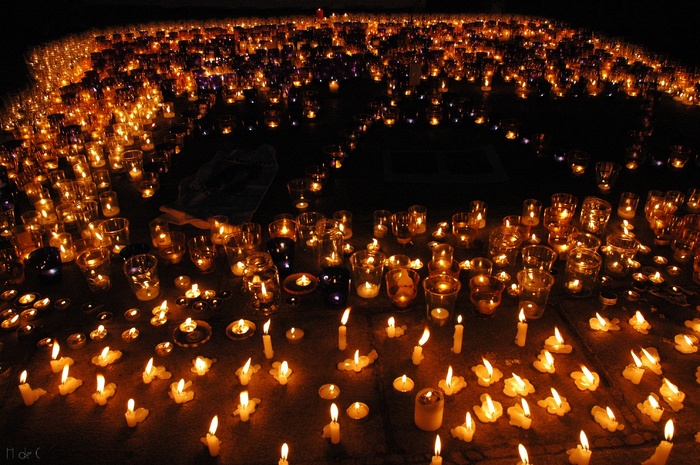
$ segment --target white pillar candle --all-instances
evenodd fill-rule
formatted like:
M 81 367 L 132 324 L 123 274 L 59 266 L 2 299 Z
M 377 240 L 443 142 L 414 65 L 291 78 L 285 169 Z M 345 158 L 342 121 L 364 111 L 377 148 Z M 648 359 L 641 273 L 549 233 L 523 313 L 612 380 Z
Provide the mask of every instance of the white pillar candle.
M 350 312 L 350 308 L 347 308 L 344 312 L 341 319 L 341 324 L 338 329 L 338 346 L 339 350 L 345 350 L 347 347 L 347 329 L 346 325 L 348 321 Z
M 218 427 L 218 416 L 215 415 L 211 421 L 209 430 L 205 438 L 201 438 L 202 443 L 207 446 L 211 457 L 215 457 L 219 455 L 221 442 L 215 434 Z
M 669 457 L 673 444 L 671 441 L 673 436 L 674 431 L 673 420 L 668 420 L 665 427 L 665 436 L 666 440 L 662 440 L 652 456 L 641 464 L 644 465 L 665 465 Z
M 274 352 L 272 346 L 271 337 L 268 333 L 271 322 L 269 319 L 263 326 L 263 335 L 264 355 L 268 360 L 273 358 Z
M 19 389 L 24 402 L 25 406 L 30 406 L 43 395 L 46 394 L 46 391 L 40 388 L 34 389 L 27 383 L 27 372 L 25 369 L 20 376 L 20 382 Z
M 526 322 L 524 314 L 524 309 L 521 308 L 519 315 L 519 321 L 517 325 L 517 332 L 515 340 L 516 345 L 520 347 L 524 347 L 525 345 L 527 333 L 528 325 Z
M 415 365 L 419 365 L 424 357 L 422 353 L 422 347 L 428 339 L 430 335 L 428 328 L 425 328 L 422 336 L 418 343 L 418 345 L 414 346 L 414 350 L 412 356 L 412 363 Z
M 462 349 L 463 337 L 464 326 L 461 324 L 462 320 L 462 316 L 460 314 L 457 319 L 457 323 L 455 327 L 453 338 L 453 343 L 452 352 L 457 354 L 461 353 Z

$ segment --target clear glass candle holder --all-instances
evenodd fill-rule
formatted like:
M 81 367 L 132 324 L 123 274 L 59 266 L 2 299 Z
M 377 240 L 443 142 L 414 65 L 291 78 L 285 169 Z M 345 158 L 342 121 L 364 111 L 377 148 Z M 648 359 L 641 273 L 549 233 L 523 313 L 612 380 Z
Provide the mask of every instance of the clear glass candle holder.
M 454 313 L 458 295 L 461 288 L 461 284 L 459 280 L 451 276 L 442 274 L 427 277 L 423 280 L 423 284 L 426 307 L 426 319 L 431 325 L 442 326 L 448 323 Z
M 353 283 L 358 296 L 364 298 L 373 298 L 378 296 L 382 281 L 385 260 L 385 256 L 381 252 L 366 250 L 356 251 L 350 258 L 350 263 L 353 275 Z
M 197 236 L 190 239 L 188 243 L 190 258 L 192 262 L 201 273 L 210 273 L 216 270 L 216 247 L 210 236 Z
M 490 318 L 494 317 L 497 309 L 501 302 L 502 293 L 505 288 L 505 284 L 500 280 L 491 276 L 481 275 L 477 275 L 469 280 L 470 292 L 470 299 L 472 303 L 476 308 L 476 312 L 478 316 Z

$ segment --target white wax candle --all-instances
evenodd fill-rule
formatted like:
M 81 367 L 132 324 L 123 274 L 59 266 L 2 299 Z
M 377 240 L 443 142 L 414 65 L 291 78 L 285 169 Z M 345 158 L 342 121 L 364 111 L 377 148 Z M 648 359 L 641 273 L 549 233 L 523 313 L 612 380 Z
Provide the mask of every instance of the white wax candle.
M 532 421 L 530 414 L 529 406 L 526 400 L 523 398 L 521 401 L 521 405 L 517 404 L 507 409 L 507 412 L 509 416 L 509 424 L 513 426 L 519 427 L 527 430 L 531 427 Z
M 453 437 L 461 440 L 465 442 L 471 442 L 476 429 L 476 425 L 472 420 L 470 412 L 467 411 L 464 424 L 460 425 L 455 428 L 451 429 L 451 433 Z
M 356 351 L 353 359 L 347 359 L 337 364 L 337 368 L 340 370 L 360 372 L 364 368 L 373 363 L 378 357 L 378 353 L 374 349 L 365 356 L 359 356 L 359 350 Z
M 134 410 L 134 400 L 129 398 L 127 411 L 125 414 L 125 418 L 129 427 L 135 427 L 139 423 L 143 421 L 148 416 L 149 412 L 146 408 L 141 408 Z
M 340 427 L 338 421 L 338 409 L 337 404 L 333 403 L 330 408 L 331 418 L 331 423 L 324 427 L 322 437 L 330 439 L 332 444 L 338 444 L 340 441 Z
M 461 323 L 462 321 L 462 317 L 460 314 L 457 319 L 457 323 L 455 327 L 453 338 L 453 343 L 452 352 L 458 354 L 462 352 L 463 336 L 464 327 Z
M 566 450 L 569 457 L 569 462 L 573 465 L 587 465 L 589 464 L 592 453 L 589 448 L 587 437 L 582 430 L 580 434 L 580 439 L 581 443 L 574 449 Z
M 524 397 L 531 393 L 535 392 L 534 386 L 526 379 L 524 379 L 513 373 L 511 378 L 505 379 L 503 393 L 510 397 L 515 397 L 519 395 Z
M 241 367 L 236 370 L 235 373 L 239 378 L 240 383 L 244 386 L 248 385 L 251 379 L 253 374 L 258 371 L 262 367 L 259 365 L 251 365 L 252 360 L 250 357 L 245 364 Z
M 264 347 L 264 355 L 268 360 L 273 358 L 274 352 L 272 346 L 271 337 L 268 333 L 271 322 L 269 319 L 263 326 L 263 331 L 264 333 L 262 338 Z
M 289 367 L 287 361 L 280 362 L 273 362 L 272 368 L 269 372 L 279 383 L 281 385 L 285 385 L 288 383 L 288 379 L 291 375 L 293 371 Z
M 586 367 L 582 365 L 581 367 L 582 371 L 576 371 L 571 373 L 571 378 L 575 380 L 575 384 L 579 390 L 586 390 L 595 391 L 599 385 L 600 379 L 598 374 L 594 372 L 590 372 Z
M 477 382 L 480 386 L 487 387 L 497 382 L 501 379 L 503 375 L 501 371 L 497 368 L 493 368 L 489 361 L 482 357 L 482 364 L 472 367 L 472 372 L 473 370 L 477 377 Z
M 82 380 L 81 380 L 68 376 L 69 370 L 69 365 L 65 365 L 62 371 L 62 376 L 61 383 L 59 386 L 59 391 L 61 395 L 65 395 L 69 394 L 73 392 L 83 384 Z
M 446 378 L 439 381 L 437 386 L 442 389 L 445 394 L 449 396 L 455 394 L 468 385 L 462 376 L 453 376 L 451 365 L 448 369 L 448 372 Z
M 216 362 L 215 358 L 210 359 L 202 356 L 198 356 L 191 361 L 193 365 L 190 370 L 190 371 L 197 374 L 198 376 L 202 376 L 208 372 L 210 367 L 211 367 L 212 363 Z
M 660 407 L 658 402 L 659 398 L 655 393 L 651 393 L 646 400 L 642 403 L 637 403 L 637 408 L 643 413 L 648 416 L 652 421 L 657 422 L 659 421 L 663 413 L 664 409 Z
M 662 440 L 651 457 L 642 463 L 642 465 L 665 465 L 670 455 L 673 445 L 671 441 L 673 436 L 674 431 L 673 420 L 668 420 L 665 427 L 665 436 L 666 440 Z
M 441 443 L 439 435 L 437 435 L 436 438 L 434 452 L 435 455 L 432 457 L 430 465 L 442 465 L 443 461 L 442 462 L 442 457 L 440 456 L 441 450 Z
M 644 369 L 641 361 L 637 355 L 632 350 L 631 353 L 634 363 L 627 366 L 623 371 L 623 378 L 630 380 L 634 384 L 640 384 L 641 380 L 644 373 Z
M 151 358 L 148 363 L 142 375 L 143 382 L 146 384 L 150 384 L 154 379 L 168 379 L 172 376 L 170 372 L 167 372 L 164 366 L 153 366 L 153 358 Z
M 564 344 L 564 341 L 557 327 L 554 327 L 554 335 L 547 338 L 544 345 L 546 350 L 552 353 L 563 354 L 567 354 L 571 353 L 572 349 L 571 345 Z
M 528 325 L 526 322 L 524 314 L 524 309 L 520 309 L 519 320 L 517 327 L 517 332 L 515 340 L 516 345 L 520 347 L 524 347 L 525 345 L 527 333 Z
M 347 308 L 344 312 L 341 319 L 341 324 L 338 329 L 338 346 L 339 350 L 345 350 L 347 347 L 347 329 L 346 325 L 348 321 L 350 312 L 350 308 Z
M 74 360 L 69 357 L 65 357 L 57 358 L 60 351 L 60 347 L 58 342 L 54 342 L 52 349 L 52 360 L 50 361 L 50 365 L 54 373 L 58 373 L 62 371 L 65 366 L 71 366 L 74 364 Z
M 190 402 L 194 397 L 194 392 L 187 390 L 192 384 L 191 380 L 185 383 L 184 379 L 182 379 L 178 382 L 175 382 L 170 384 L 170 390 L 167 394 L 178 404 Z
M 502 406 L 499 402 L 495 401 L 487 394 L 482 394 L 480 397 L 482 404 L 474 406 L 473 408 L 479 420 L 484 423 L 489 423 L 497 421 L 502 416 L 503 412 Z
M 591 411 L 591 413 L 595 421 L 603 428 L 611 432 L 612 432 L 624 429 L 624 425 L 620 425 L 612 411 L 609 407 L 603 408 L 598 406 L 594 406 Z
M 546 349 L 543 349 L 538 356 L 538 360 L 533 362 L 533 366 L 539 371 L 543 373 L 555 373 L 554 359 L 550 352 Z
M 19 389 L 24 402 L 25 406 L 30 406 L 43 395 L 46 394 L 46 391 L 40 388 L 34 389 L 27 383 L 27 372 L 25 369 L 20 376 L 20 382 Z
M 92 363 L 101 367 L 105 367 L 113 363 L 122 357 L 122 352 L 118 350 L 110 350 L 107 345 L 100 354 L 92 358 Z
M 105 385 L 105 380 L 103 375 L 99 374 L 97 376 L 97 388 L 96 392 L 92 394 L 92 398 L 95 403 L 102 406 L 106 405 L 108 399 L 114 395 L 116 390 L 116 384 L 112 383 Z
M 208 447 L 208 449 L 210 456 L 215 457 L 219 455 L 221 442 L 215 434 L 218 427 L 218 416 L 215 415 L 212 420 L 209 430 L 205 438 L 201 438 L 201 442 Z
M 239 395 L 240 401 L 237 408 L 232 415 L 239 415 L 242 422 L 247 422 L 252 414 L 254 413 L 258 404 L 260 404 L 261 400 L 257 398 L 249 399 L 248 392 L 243 390 Z
M 565 414 L 570 411 L 570 406 L 565 397 L 559 395 L 557 391 L 553 388 L 550 388 L 553 395 L 545 399 L 538 401 L 538 405 L 546 409 L 548 413 L 559 416 L 563 416 Z
M 428 328 L 425 328 L 422 336 L 418 343 L 414 348 L 412 356 L 412 363 L 415 365 L 419 365 L 424 358 L 422 351 L 422 347 L 428 339 L 430 335 Z

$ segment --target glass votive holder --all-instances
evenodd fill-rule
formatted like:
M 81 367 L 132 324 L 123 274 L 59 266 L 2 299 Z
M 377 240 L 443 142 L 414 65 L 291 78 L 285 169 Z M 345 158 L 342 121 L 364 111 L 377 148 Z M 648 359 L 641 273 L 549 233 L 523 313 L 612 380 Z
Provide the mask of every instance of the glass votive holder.
M 224 215 L 216 215 L 208 218 L 208 220 L 212 242 L 216 245 L 223 245 L 227 243 L 235 232 L 235 226 L 229 223 L 228 217 Z
M 408 212 L 414 217 L 415 231 L 414 235 L 420 235 L 426 233 L 427 223 L 427 207 L 420 205 L 413 205 L 408 208 Z
M 383 253 L 376 251 L 365 250 L 356 251 L 350 258 L 350 263 L 353 275 L 353 282 L 358 296 L 364 298 L 372 298 L 377 296 L 380 290 L 385 261 L 385 257 Z
M 10 242 L 14 248 L 17 256 L 21 261 L 25 261 L 28 257 L 30 253 L 39 248 L 43 247 L 43 231 L 41 226 L 33 224 L 25 224 L 21 225 L 16 225 L 12 230 L 12 235 Z
M 255 252 L 248 256 L 245 261 L 244 273 L 243 277 L 244 287 L 249 299 L 248 304 L 254 311 L 266 315 L 276 311 L 281 303 L 281 288 L 277 269 L 274 265 L 272 258 L 267 252 Z
M 457 239 L 457 247 L 469 248 L 475 239 L 478 228 L 478 222 L 476 218 L 476 213 L 470 212 L 458 212 L 453 214 L 451 220 L 453 236 Z
M 385 264 L 389 269 L 402 268 L 410 268 L 411 264 L 411 259 L 409 256 L 402 254 L 394 254 L 387 258 Z
M 76 263 L 85 277 L 89 287 L 92 292 L 103 292 L 111 289 L 111 275 L 110 254 L 108 250 L 101 248 L 89 248 L 80 252 L 76 259 Z
M 549 272 L 557 258 L 556 252 L 548 246 L 536 244 L 532 244 L 523 247 L 521 252 L 523 269 L 542 269 Z
M 415 217 L 406 211 L 393 213 L 391 218 L 392 232 L 396 238 L 397 244 L 402 247 L 411 245 L 414 234 L 416 229 L 414 221 Z
M 264 110 L 264 114 L 263 116 L 265 125 L 269 128 L 276 128 L 280 126 L 281 122 L 281 111 L 274 109 Z
M 92 181 L 82 180 L 77 180 L 73 182 L 74 188 L 79 200 L 83 201 L 94 200 L 96 201 L 98 197 L 96 184 Z
M 72 235 L 69 233 L 62 232 L 53 235 L 49 240 L 49 244 L 50 246 L 58 248 L 60 252 L 61 263 L 67 263 L 75 259 L 75 252 L 73 244 Z
M 324 302 L 328 306 L 333 308 L 344 307 L 346 304 L 350 293 L 351 279 L 351 272 L 347 269 L 341 266 L 331 266 L 322 268 L 318 278 L 319 283 L 318 287 Z
M 461 288 L 461 283 L 457 278 L 443 274 L 426 277 L 423 281 L 423 285 L 426 305 L 426 320 L 431 324 L 437 326 L 444 326 L 450 319 L 455 310 L 458 294 Z
M 149 227 L 152 243 L 155 248 L 159 247 L 159 242 L 169 239 L 167 235 L 169 232 L 169 224 L 166 220 L 161 217 L 158 217 L 153 220 L 149 222 Z
M 582 206 L 581 205 L 580 223 L 581 229 L 584 231 L 601 236 L 604 234 L 612 209 L 611 203 L 599 198 L 590 196 L 583 199 Z
M 92 141 L 85 143 L 85 148 L 87 155 L 87 159 L 91 168 L 100 168 L 106 166 L 106 158 L 101 144 L 97 142 Z
M 604 255 L 604 262 L 603 266 L 604 274 L 613 278 L 622 278 L 627 275 L 629 268 L 629 263 L 633 260 L 638 248 L 638 242 L 634 236 L 629 234 L 611 234 L 606 237 L 606 245 Z
M 520 248 L 524 239 L 522 232 L 516 227 L 499 226 L 493 229 L 489 236 L 488 249 L 489 259 L 493 262 L 494 268 L 501 269 L 510 269 L 514 268 Z
M 61 180 L 65 180 L 66 178 L 65 172 L 62 170 L 55 169 L 48 172 L 48 177 L 49 183 L 52 188 L 57 191 L 56 183 Z
M 258 250 L 262 241 L 262 228 L 260 224 L 253 222 L 245 222 L 240 224 L 241 240 L 242 245 L 246 251 L 250 252 Z
M 684 207 L 685 211 L 692 213 L 700 213 L 700 188 L 689 188 L 686 195 L 686 199 Z
M 550 292 L 555 280 L 551 273 L 542 269 L 525 269 L 520 271 L 516 275 L 520 291 L 519 298 L 519 309 L 523 310 L 524 315 L 526 319 L 535 319 L 539 318 L 543 315 Z
M 143 172 L 140 178 L 137 182 L 137 189 L 140 193 L 142 198 L 149 198 L 154 196 L 160 187 L 160 183 L 159 174 L 154 172 Z M 129 173 L 131 174 L 131 170 Z
M 687 263 L 692 260 L 700 240 L 700 230 L 682 229 L 671 242 L 671 248 L 673 252 L 672 259 L 681 263 Z
M 139 301 L 149 301 L 158 297 L 160 290 L 157 268 L 158 261 L 156 257 L 150 254 L 138 254 L 128 258 L 124 261 L 123 270 L 132 290 Z
M 608 194 L 615 184 L 620 171 L 621 171 L 621 166 L 616 163 L 608 161 L 600 161 L 595 164 L 596 186 L 601 193 Z
M 119 253 L 120 250 L 129 244 L 129 220 L 121 217 L 114 217 L 102 221 L 99 226 L 101 234 L 103 234 L 104 240 L 109 246 L 113 253 Z
M 16 226 L 15 211 L 14 205 L 9 203 L 0 203 L 0 239 L 4 240 L 8 240 L 12 235 L 12 229 Z
M 352 238 L 353 232 L 353 226 L 352 221 L 353 217 L 352 212 L 345 210 L 341 210 L 333 213 L 333 219 L 337 221 L 340 229 L 343 233 L 344 240 L 348 240 Z
M 393 305 L 401 309 L 405 309 L 411 305 L 416 297 L 419 289 L 420 276 L 417 271 L 407 268 L 395 268 L 389 270 L 385 276 L 387 294 L 392 301 Z
M 297 241 L 297 230 L 298 228 L 295 219 L 291 218 L 281 218 L 271 222 L 268 226 L 268 231 L 271 238 L 280 237 L 284 237 Z
M 309 181 L 305 178 L 296 178 L 291 180 L 287 184 L 287 188 L 292 204 L 298 212 L 304 212 L 309 208 L 310 196 Z
M 105 218 L 109 218 L 117 216 L 120 214 L 120 209 L 117 194 L 115 191 L 106 191 L 99 194 L 99 201 L 101 206 L 102 214 Z
M 573 218 L 578 204 L 578 198 L 572 194 L 566 193 L 556 193 L 551 195 L 550 199 L 552 207 L 563 208 L 563 210 L 559 210 L 560 213 L 564 213 L 569 218 Z
M 564 289 L 570 295 L 576 297 L 589 297 L 593 292 L 596 284 L 596 280 L 602 265 L 602 257 L 596 252 L 592 250 L 583 248 L 574 248 L 567 253 L 564 278 Z
M 92 178 L 89 164 L 86 162 L 78 162 L 73 164 L 73 168 L 74 174 L 76 180 L 92 180 Z
M 186 237 L 184 233 L 179 231 L 169 231 L 165 233 L 160 233 L 166 235 L 163 237 L 159 237 L 158 244 L 158 253 L 162 262 L 166 264 L 177 264 L 181 262 L 186 252 Z
M 373 237 L 380 239 L 384 238 L 391 230 L 391 219 L 392 213 L 388 210 L 375 210 L 373 213 Z
M 540 222 L 540 218 L 542 210 L 542 202 L 536 199 L 526 199 L 523 203 L 522 213 L 520 216 L 520 224 L 529 228 L 530 227 L 537 226 Z
M 617 212 L 618 217 L 625 219 L 631 219 L 635 217 L 640 198 L 636 193 L 630 192 L 623 192 L 620 196 Z
M 296 218 L 298 242 L 302 250 L 306 252 L 313 252 L 318 242 L 316 234 L 316 227 L 318 222 L 325 219 L 325 215 L 319 212 L 307 211 L 299 214 Z
M 470 299 L 472 303 L 476 308 L 477 315 L 490 318 L 494 316 L 497 308 L 501 304 L 502 293 L 505 288 L 505 284 L 500 280 L 493 276 L 477 275 L 469 280 L 470 292 Z
M 155 147 L 153 133 L 150 131 L 142 131 L 139 136 L 140 146 L 140 150 L 144 152 L 152 151 Z
M 266 248 L 272 259 L 273 263 L 276 267 L 280 276 L 284 278 L 293 272 L 295 253 L 295 241 L 286 237 L 276 237 L 268 240 L 266 244 Z
M 54 202 L 50 199 L 41 199 L 36 201 L 34 205 L 36 210 L 40 215 L 40 221 L 42 225 L 48 222 L 56 221 L 58 219 L 55 211 Z
M 589 153 L 585 151 L 581 150 L 571 150 L 566 153 L 566 160 L 569 167 L 571 171 L 574 176 L 580 176 L 584 174 L 588 166 L 591 157 Z
M 62 276 L 61 265 L 61 257 L 59 248 L 51 246 L 46 246 L 37 248 L 29 253 L 25 262 L 29 264 L 36 270 L 40 281 L 47 283 L 59 282 Z
M 125 171 L 127 172 L 128 178 L 132 181 L 138 181 L 142 179 L 144 174 L 143 167 L 143 151 L 139 150 L 128 150 L 123 152 L 122 157 Z
M 92 172 L 93 183 L 94 182 L 99 192 L 100 191 L 105 191 L 111 189 L 111 180 L 108 169 L 97 169 Z
M 668 166 L 674 169 L 680 169 L 684 167 L 689 160 L 691 155 L 691 151 L 689 147 L 681 145 L 671 145 L 669 148 Z
M 324 158 L 323 164 L 328 167 L 332 169 L 339 169 L 343 166 L 346 155 L 345 151 L 341 145 L 328 145 L 330 146 L 325 146 L 322 150 Z
M 109 168 L 111 172 L 117 174 L 125 172 L 125 166 L 123 153 L 123 149 L 120 151 L 110 151 L 108 158 L 109 164 Z
M 21 220 L 23 225 L 32 225 L 41 228 L 42 224 L 42 217 L 40 212 L 36 210 L 29 210 L 21 214 Z
M 328 180 L 328 171 L 324 165 L 312 165 L 305 168 L 305 177 L 309 183 L 309 189 L 312 194 L 321 194 Z
M 476 214 L 475 219 L 478 229 L 483 229 L 486 225 L 486 220 L 488 205 L 485 201 L 477 200 L 472 200 L 469 205 L 469 212 Z
M 215 271 L 216 267 L 216 247 L 210 236 L 197 236 L 190 239 L 188 243 L 190 258 L 199 271 L 203 273 L 209 273 Z

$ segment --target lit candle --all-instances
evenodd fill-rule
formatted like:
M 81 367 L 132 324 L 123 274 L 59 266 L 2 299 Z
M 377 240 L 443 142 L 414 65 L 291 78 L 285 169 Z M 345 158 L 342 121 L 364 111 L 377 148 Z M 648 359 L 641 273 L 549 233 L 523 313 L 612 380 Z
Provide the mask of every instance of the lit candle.
M 340 441 L 340 428 L 338 422 L 338 409 L 337 404 L 333 403 L 330 408 L 331 419 L 331 423 L 327 425 L 323 428 L 323 432 L 322 436 L 325 438 L 330 438 L 332 444 L 338 444 Z
M 185 382 L 183 378 L 179 382 L 175 382 L 170 384 L 170 390 L 168 394 L 177 404 L 186 403 L 190 401 L 194 398 L 194 392 L 190 390 L 186 390 L 192 385 L 192 381 Z
M 285 333 L 285 337 L 290 344 L 299 344 L 303 339 L 305 334 L 303 330 L 299 328 L 292 327 Z
M 349 306 L 343 313 L 341 320 L 341 324 L 338 329 L 338 346 L 339 350 L 345 350 L 347 347 L 347 329 L 346 325 L 348 321 L 351 308 Z
M 682 401 L 683 402 L 685 398 L 685 393 L 679 390 L 676 385 L 670 382 L 667 378 L 663 378 L 663 383 L 660 389 L 660 393 L 662 397 L 669 405 L 674 412 L 680 411 L 683 407 Z
M 644 465 L 665 465 L 667 461 L 673 446 L 672 440 L 674 432 L 674 425 L 672 420 L 668 420 L 664 430 L 665 440 L 662 440 L 652 456 L 641 464 Z
M 652 421 L 657 422 L 659 421 L 663 413 L 664 409 L 660 406 L 658 402 L 659 398 L 655 393 L 651 393 L 646 400 L 642 403 L 637 403 L 637 408 L 643 413 L 648 416 Z
M 462 351 L 463 336 L 464 326 L 460 323 L 462 323 L 462 316 L 458 315 L 453 337 L 453 343 L 452 352 L 458 354 Z
M 260 404 L 261 400 L 256 398 L 250 399 L 247 391 L 242 391 L 239 396 L 240 402 L 237 408 L 233 413 L 234 416 L 239 415 L 242 422 L 247 422 L 251 414 L 254 413 L 257 405 Z
M 340 394 L 340 389 L 336 385 L 332 384 L 325 384 L 320 387 L 318 392 L 320 397 L 327 400 L 331 400 L 337 398 Z
M 480 397 L 482 404 L 473 407 L 478 419 L 484 423 L 489 423 L 497 421 L 502 416 L 503 412 L 502 406 L 499 402 L 495 401 L 487 394 L 482 394 Z
M 520 458 L 521 459 L 518 465 L 531 465 L 529 461 L 528 453 L 523 444 L 519 444 L 518 447 Z
M 145 384 L 149 384 L 155 379 L 168 379 L 172 376 L 170 372 L 167 372 L 164 366 L 154 366 L 153 363 L 154 359 L 150 358 L 142 375 L 143 381 Z
M 107 331 L 104 326 L 105 325 L 99 325 L 98 328 L 90 332 L 90 338 L 95 341 L 102 341 L 107 335 Z
M 570 411 L 570 406 L 565 397 L 561 397 L 556 390 L 552 386 L 551 390 L 552 396 L 546 398 L 537 402 L 540 406 L 546 409 L 548 413 L 555 415 L 562 416 Z
M 236 376 L 238 376 L 240 383 L 244 386 L 248 385 L 251 379 L 253 374 L 258 371 L 262 367 L 259 365 L 251 365 L 252 360 L 253 359 L 249 358 L 246 363 L 235 371 Z
M 262 336 L 264 348 L 264 354 L 267 359 L 272 359 L 274 352 L 272 346 L 271 337 L 268 333 L 271 322 L 269 319 L 263 326 L 263 336 Z
M 202 376 L 208 372 L 210 367 L 212 363 L 216 362 L 215 358 L 210 359 L 202 356 L 198 356 L 192 361 L 193 365 L 190 371 L 197 374 L 198 376 Z
M 412 356 L 412 363 L 415 365 L 419 365 L 424 358 L 422 351 L 422 347 L 427 341 L 430 335 L 428 328 L 426 327 L 421 338 L 418 343 L 414 348 Z
M 677 334 L 674 338 L 675 345 L 675 349 L 680 352 L 684 354 L 691 354 L 697 352 L 698 348 L 696 344 L 698 343 L 698 338 L 692 335 L 681 334 Z
M 546 349 L 543 349 L 538 355 L 538 359 L 533 362 L 533 366 L 539 371 L 543 373 L 555 373 L 554 359 L 550 352 Z
M 53 373 L 58 373 L 62 371 L 65 366 L 70 366 L 74 364 L 74 360 L 69 357 L 65 357 L 57 358 L 60 351 L 60 347 L 58 342 L 54 341 L 52 349 L 52 359 L 50 363 Z
M 34 389 L 27 383 L 27 371 L 25 370 L 21 373 L 19 381 L 20 381 L 19 388 L 25 406 L 30 406 L 43 395 L 46 394 L 46 391 L 40 388 Z
M 594 419 L 602 428 L 607 430 L 613 432 L 624 429 L 624 425 L 620 425 L 616 419 L 616 418 L 610 407 L 603 408 L 598 406 L 594 406 L 591 411 L 591 413 Z
M 521 406 L 517 404 L 507 409 L 507 412 L 510 418 L 509 423 L 510 425 L 522 428 L 527 430 L 531 427 L 532 419 L 530 416 L 530 411 L 529 406 L 526 400 L 523 397 L 521 400 Z
M 575 380 L 575 384 L 579 390 L 586 390 L 595 391 L 599 385 L 600 379 L 598 374 L 594 372 L 591 372 L 588 368 L 581 364 L 581 371 L 576 371 L 571 373 L 571 378 Z
M 528 326 L 526 322 L 523 308 L 521 308 L 519 315 L 519 321 L 517 325 L 517 332 L 515 340 L 516 345 L 520 347 L 524 347 L 525 345 Z
M 62 370 L 61 384 L 59 386 L 59 391 L 61 395 L 65 395 L 69 394 L 73 392 L 83 384 L 82 380 L 81 380 L 68 376 L 69 370 L 69 365 L 65 365 Z
M 652 347 L 646 348 L 641 348 L 641 360 L 643 365 L 648 368 L 654 373 L 658 375 L 662 375 L 662 368 L 660 362 L 660 358 L 656 349 Z
M 644 317 L 638 309 L 634 316 L 629 320 L 629 324 L 637 331 L 643 334 L 648 334 L 648 331 L 652 326 L 646 321 Z
M 463 388 L 467 386 L 466 382 L 462 376 L 453 376 L 453 370 L 451 366 L 449 366 L 446 378 L 439 381 L 437 386 L 444 390 L 445 395 L 449 396 L 457 393 Z
M 208 447 L 209 452 L 211 457 L 215 457 L 219 455 L 221 442 L 216 436 L 216 431 L 218 427 L 218 417 L 216 414 L 211 421 L 209 430 L 205 438 L 201 438 L 201 442 Z
M 507 396 L 512 397 L 516 397 L 518 394 L 524 397 L 531 393 L 535 392 L 534 386 L 526 379 L 520 377 L 514 373 L 512 373 L 512 377 L 505 380 L 505 383 L 503 391 Z
M 201 295 L 201 291 L 198 286 L 198 284 L 192 284 L 191 288 L 186 291 L 185 293 L 185 297 L 189 298 L 187 299 L 192 299 L 197 298 Z
M 685 324 L 685 326 L 691 329 L 697 333 L 700 333 L 700 318 L 695 318 L 692 320 L 686 320 L 684 324 Z
M 365 403 L 359 402 L 353 402 L 350 407 L 346 408 L 346 413 L 351 419 L 359 420 L 366 417 L 369 413 L 369 407 Z
M 587 465 L 589 464 L 592 453 L 589 448 L 589 444 L 586 436 L 583 430 L 580 433 L 580 443 L 575 449 L 571 449 L 567 450 L 567 454 L 569 457 L 569 462 L 573 465 Z
M 133 399 L 129 399 L 127 406 L 127 411 L 125 414 L 125 418 L 129 427 L 135 427 L 139 423 L 145 420 L 149 413 L 147 409 L 143 408 L 139 408 L 134 411 L 135 403 Z
M 426 388 L 419 391 L 416 395 L 414 405 L 414 422 L 418 428 L 424 431 L 435 431 L 441 426 L 443 418 L 444 408 L 444 394 L 442 391 Z
M 393 385 L 394 389 L 400 392 L 409 392 L 414 388 L 414 384 L 413 380 L 409 378 L 404 374 L 400 377 L 398 377 L 394 380 Z
M 272 368 L 269 372 L 279 383 L 281 385 L 285 385 L 288 383 L 288 379 L 291 375 L 293 371 L 289 367 L 287 361 L 280 362 L 273 362 Z
M 627 366 L 623 371 L 623 377 L 628 380 L 635 384 L 639 384 L 641 380 L 644 373 L 644 369 L 641 361 L 637 355 L 632 350 L 631 353 L 633 359 L 633 363 Z
M 288 461 L 287 460 L 289 449 L 287 443 L 284 443 L 281 448 L 281 457 L 279 461 L 278 460 L 278 465 L 289 465 Z
M 552 353 L 563 354 L 569 354 L 572 350 L 572 346 L 565 344 L 560 332 L 556 326 L 554 329 L 554 335 L 547 338 L 544 345 L 545 349 Z
M 175 278 L 174 283 L 176 288 L 182 290 L 189 288 L 191 284 L 191 277 L 182 275 Z
M 472 419 L 470 412 L 466 412 L 465 421 L 464 425 L 460 425 L 450 430 L 453 437 L 461 440 L 465 442 L 471 442 L 473 438 L 475 431 L 475 424 Z
M 487 387 L 497 382 L 501 379 L 503 375 L 501 371 L 496 368 L 495 370 L 489 361 L 482 357 L 482 364 L 472 367 L 472 371 L 474 371 L 477 377 L 477 381 L 480 386 Z
M 101 367 L 105 367 L 113 363 L 117 360 L 121 358 L 122 352 L 118 350 L 111 351 L 107 345 L 99 355 L 92 357 L 92 363 Z
M 116 384 L 112 383 L 105 385 L 105 377 L 101 374 L 97 374 L 97 387 L 96 392 L 92 394 L 92 398 L 96 404 L 103 406 L 107 403 L 108 399 L 115 394 L 116 388 Z
M 365 356 L 359 356 L 359 350 L 356 350 L 353 359 L 347 359 L 344 361 L 337 364 L 337 369 L 345 371 L 351 371 L 360 372 L 364 368 L 373 363 L 378 357 L 378 353 L 374 350 L 373 350 Z
M 397 327 L 395 324 L 395 320 L 393 316 L 388 319 L 388 325 L 386 329 L 387 335 L 389 338 L 393 338 L 402 336 L 405 332 L 406 326 Z
M 620 321 L 616 318 L 610 320 L 602 316 L 596 312 L 596 316 L 594 318 L 590 318 L 589 323 L 590 327 L 594 330 L 606 332 L 609 331 L 617 331 L 621 328 L 616 324 Z
M 440 456 L 441 450 L 441 443 L 439 435 L 436 435 L 435 445 L 434 450 L 434 456 L 432 457 L 430 465 L 442 465 L 442 457 Z

